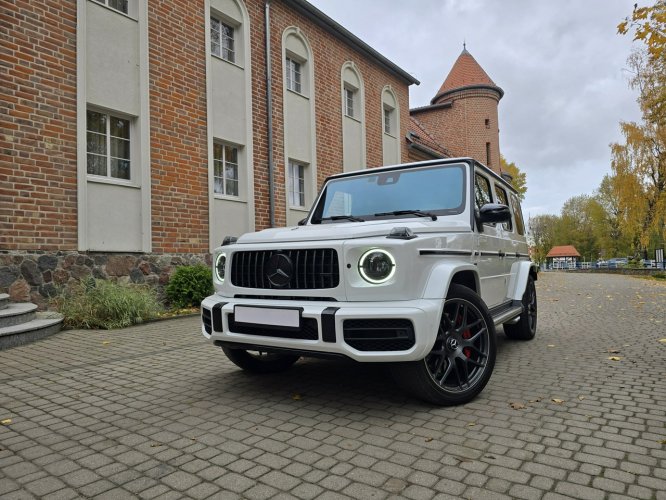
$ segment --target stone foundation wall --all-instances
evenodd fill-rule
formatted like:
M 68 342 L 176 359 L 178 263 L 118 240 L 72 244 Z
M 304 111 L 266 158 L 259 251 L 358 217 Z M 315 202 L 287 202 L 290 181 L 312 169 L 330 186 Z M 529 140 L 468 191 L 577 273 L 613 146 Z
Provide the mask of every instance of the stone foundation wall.
M 4 251 L 0 253 L 0 293 L 8 293 L 13 302 L 32 302 L 38 305 L 41 311 L 48 308 L 50 298 L 59 294 L 68 287 L 87 277 L 155 286 L 161 295 L 173 272 L 177 266 L 202 264 L 211 265 L 211 254 L 113 254 L 97 252 L 37 252 Z

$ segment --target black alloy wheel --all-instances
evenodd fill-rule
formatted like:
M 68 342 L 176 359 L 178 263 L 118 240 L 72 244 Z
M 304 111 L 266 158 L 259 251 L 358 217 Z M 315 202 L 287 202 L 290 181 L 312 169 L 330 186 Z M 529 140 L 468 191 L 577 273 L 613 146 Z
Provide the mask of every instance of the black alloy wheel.
M 537 325 L 537 298 L 536 289 L 533 277 L 529 275 L 525 291 L 522 298 L 523 311 L 517 323 L 511 324 L 504 324 L 503 327 L 506 337 L 515 340 L 531 340 L 535 337 Z
M 496 353 L 495 332 L 494 324 L 486 307 L 481 298 L 469 288 L 453 284 L 450 289 L 444 307 L 435 341 L 431 351 L 423 360 L 406 363 L 398 363 L 394 365 L 394 376 L 401 385 L 424 400 L 440 405 L 453 405 L 468 402 L 481 392 L 487 383 L 493 371 Z

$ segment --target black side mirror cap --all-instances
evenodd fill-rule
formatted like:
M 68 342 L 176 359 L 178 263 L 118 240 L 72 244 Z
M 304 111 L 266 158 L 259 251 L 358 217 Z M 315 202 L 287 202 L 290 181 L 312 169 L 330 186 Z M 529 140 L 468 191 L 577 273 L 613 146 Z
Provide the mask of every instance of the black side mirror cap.
M 222 243 L 222 246 L 226 246 L 232 244 L 236 242 L 238 238 L 233 236 L 225 236 Z
M 487 223 L 500 223 L 509 222 L 511 219 L 511 213 L 509 208 L 507 205 L 490 203 L 482 206 L 479 212 L 478 218 L 480 224 Z
M 298 221 L 297 225 L 299 226 L 303 226 L 306 225 L 307 221 L 307 217 Z

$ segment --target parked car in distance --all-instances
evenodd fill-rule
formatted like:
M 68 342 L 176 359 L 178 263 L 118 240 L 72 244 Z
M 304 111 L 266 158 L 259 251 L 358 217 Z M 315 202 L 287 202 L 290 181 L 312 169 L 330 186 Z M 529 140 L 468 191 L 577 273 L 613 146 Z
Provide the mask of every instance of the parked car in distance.
M 608 260 L 608 267 L 611 268 L 618 268 L 627 266 L 628 262 L 628 258 L 612 258 Z
M 470 158 L 436 160 L 342 173 L 328 178 L 307 217 L 295 227 L 268 229 L 236 238 L 225 238 L 226 244 L 214 250 L 213 275 L 215 294 L 203 300 L 201 333 L 241 369 L 261 374 L 289 369 L 301 356 L 345 358 L 360 362 L 388 363 L 395 382 L 414 395 L 437 405 L 461 404 L 471 400 L 485 387 L 494 369 L 496 354 L 496 326 L 503 325 L 504 334 L 511 339 L 530 340 L 535 336 L 537 323 L 536 266 L 530 259 L 518 194 L 505 179 Z

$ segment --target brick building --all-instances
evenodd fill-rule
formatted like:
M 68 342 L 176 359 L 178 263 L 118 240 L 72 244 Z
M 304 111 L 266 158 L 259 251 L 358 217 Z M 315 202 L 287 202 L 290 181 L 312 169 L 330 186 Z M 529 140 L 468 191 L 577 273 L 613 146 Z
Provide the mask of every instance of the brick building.
M 420 82 L 304 0 L 198 0 L 194 1 L 70 0 L 36 2 L 3 2 L 3 44 L 0 59 L 3 68 L 0 167 L 0 292 L 9 291 L 14 299 L 41 302 L 72 280 L 89 275 L 164 284 L 173 266 L 206 260 L 224 236 L 297 222 L 304 217 L 325 176 L 342 171 L 452 155 L 470 155 L 495 167 L 499 157 L 497 103 L 503 94 L 465 49 L 430 106 L 409 110 L 408 87 Z

